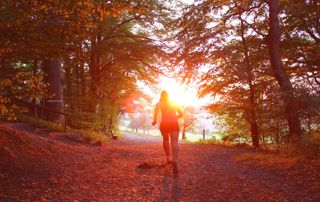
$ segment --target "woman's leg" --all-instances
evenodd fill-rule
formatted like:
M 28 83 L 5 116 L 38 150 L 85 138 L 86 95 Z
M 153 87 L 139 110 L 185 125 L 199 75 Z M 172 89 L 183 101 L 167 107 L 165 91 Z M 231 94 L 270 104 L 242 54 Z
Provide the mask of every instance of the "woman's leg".
M 163 142 L 163 146 L 165 153 L 167 162 L 172 160 L 170 158 L 170 153 L 169 138 L 169 133 L 166 133 L 162 132 Z
M 170 133 L 171 143 L 172 150 L 173 156 L 173 162 L 175 165 L 173 166 L 177 166 L 174 169 L 175 172 L 178 172 L 178 160 L 179 150 L 178 143 L 179 135 L 179 131 L 174 131 Z

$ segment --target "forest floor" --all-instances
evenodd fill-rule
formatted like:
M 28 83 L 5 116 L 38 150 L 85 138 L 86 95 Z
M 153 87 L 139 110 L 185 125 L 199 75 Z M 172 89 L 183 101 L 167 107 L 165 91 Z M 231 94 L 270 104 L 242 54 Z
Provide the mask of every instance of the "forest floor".
M 214 145 L 180 144 L 180 172 L 178 177 L 173 176 L 171 166 L 160 166 L 164 161 L 161 139 L 156 137 L 128 134 L 124 134 L 124 138 L 100 144 L 83 138 L 76 134 L 55 132 L 20 123 L 0 123 L 0 201 L 158 201 L 320 201 L 320 165 L 318 160 L 302 161 L 293 161 L 287 160 L 276 163 L 246 157 L 253 155 L 263 155 L 263 152 L 237 148 L 230 148 Z M 143 168 L 139 166 L 147 162 L 152 162 L 159 166 L 152 168 Z

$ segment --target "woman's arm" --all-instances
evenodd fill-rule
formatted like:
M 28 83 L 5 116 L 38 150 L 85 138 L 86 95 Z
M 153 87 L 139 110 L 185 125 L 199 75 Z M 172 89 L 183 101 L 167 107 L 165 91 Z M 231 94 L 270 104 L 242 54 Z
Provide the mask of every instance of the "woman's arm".
M 178 115 L 177 113 L 177 118 L 179 119 L 183 117 L 183 113 L 180 107 L 177 107 L 177 111 Z
M 157 103 L 154 110 L 153 120 L 152 125 L 155 125 L 157 123 L 157 119 L 159 111 L 159 104 Z

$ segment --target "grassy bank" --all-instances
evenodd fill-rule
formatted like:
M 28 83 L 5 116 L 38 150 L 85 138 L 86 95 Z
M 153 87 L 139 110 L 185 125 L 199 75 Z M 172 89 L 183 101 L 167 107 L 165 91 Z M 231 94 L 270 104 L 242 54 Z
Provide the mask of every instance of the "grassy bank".
M 19 115 L 18 117 L 18 121 L 31 124 L 37 127 L 46 128 L 47 128 L 54 131 L 63 132 L 77 133 L 78 134 L 85 138 L 89 138 L 89 139 L 97 141 L 108 142 L 110 139 L 110 137 L 99 131 L 96 131 L 92 129 L 76 129 L 68 127 L 65 129 L 66 128 L 62 125 L 57 123 L 47 121 L 40 119 L 36 119 L 36 118 L 23 115 Z

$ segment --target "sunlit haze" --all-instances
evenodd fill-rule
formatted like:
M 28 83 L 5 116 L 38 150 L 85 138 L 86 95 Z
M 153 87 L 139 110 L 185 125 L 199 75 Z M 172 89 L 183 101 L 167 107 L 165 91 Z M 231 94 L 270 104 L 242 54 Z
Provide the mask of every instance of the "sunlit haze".
M 210 100 L 207 96 L 207 98 L 201 98 L 201 99 L 197 97 L 197 87 L 193 84 L 182 84 L 179 80 L 172 78 L 164 77 L 159 78 L 159 83 L 157 92 L 152 91 L 150 88 L 141 83 L 138 83 L 145 93 L 152 97 L 152 103 L 154 104 L 158 102 L 159 100 L 160 95 L 162 91 L 167 91 L 169 95 L 171 101 L 176 104 L 182 106 L 189 106 L 198 107 L 206 105 Z
M 163 89 L 169 93 L 169 97 L 172 102 L 178 105 L 185 106 L 193 106 L 197 105 L 199 101 L 197 98 L 197 94 L 196 90 L 191 88 L 184 84 L 180 84 L 176 79 L 163 77 L 160 81 L 159 87 L 161 88 L 161 92 Z M 154 99 L 158 100 L 159 95 Z

